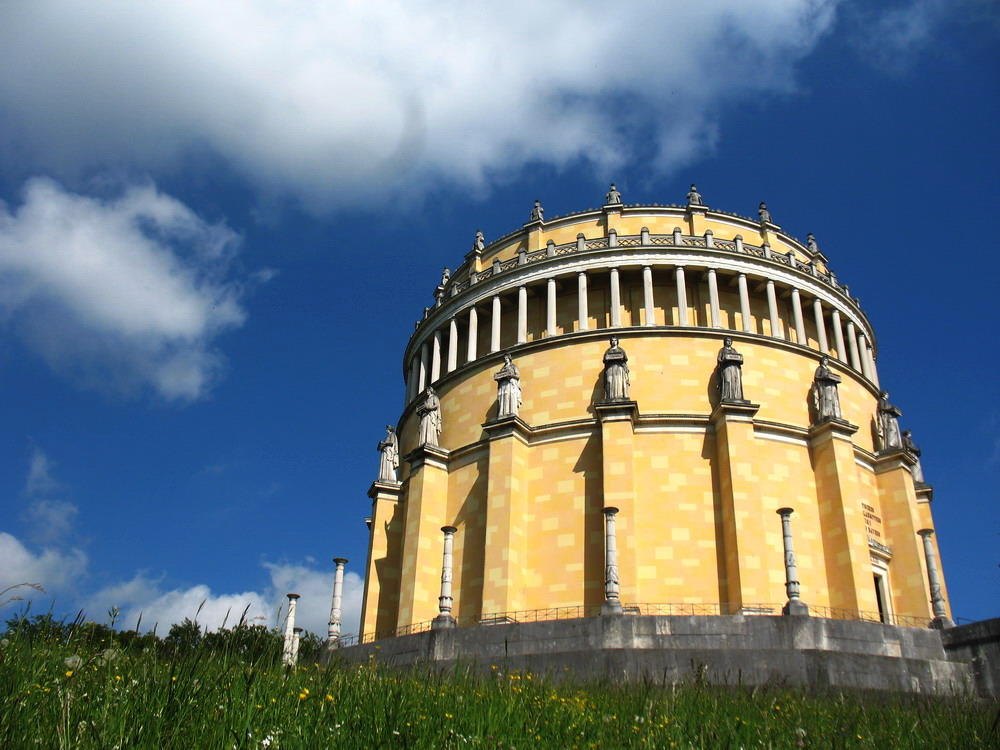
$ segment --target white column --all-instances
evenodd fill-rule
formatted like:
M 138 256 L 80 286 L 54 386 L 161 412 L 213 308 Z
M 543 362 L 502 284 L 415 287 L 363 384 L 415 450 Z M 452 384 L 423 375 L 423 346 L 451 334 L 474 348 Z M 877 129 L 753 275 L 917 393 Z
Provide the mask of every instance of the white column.
M 619 596 L 620 589 L 618 567 L 616 539 L 616 516 L 618 508 L 609 506 L 602 509 L 605 519 L 605 599 L 602 609 L 602 614 L 616 614 L 621 613 L 622 609 Z
M 452 590 L 453 540 L 457 528 L 453 526 L 445 526 L 440 529 L 444 533 L 441 583 L 439 601 L 439 614 L 435 622 L 436 627 L 447 626 L 454 627 L 454 619 L 451 613 L 453 606 Z
M 771 330 L 771 336 L 775 337 L 779 337 L 779 325 L 776 296 L 774 282 L 769 279 L 766 283 L 766 293 L 767 297 L 769 318 Z
M 578 330 L 588 330 L 589 324 L 587 278 L 585 270 L 578 272 Z
M 716 271 L 714 268 L 708 268 L 708 281 L 710 304 L 711 327 L 716 328 L 721 328 L 721 321 L 718 286 Z
M 793 308 L 794 321 L 797 338 L 797 343 L 806 346 L 807 342 L 804 326 L 800 295 L 798 289 L 793 287 L 791 291 L 791 297 Z
M 415 399 L 419 392 L 418 388 L 420 376 L 420 359 L 418 355 L 414 355 L 411 359 L 410 375 L 407 382 L 407 403 Z
M 746 276 L 743 272 L 738 275 L 738 285 L 740 304 L 742 323 L 742 330 L 745 332 L 752 332 L 752 327 L 749 302 L 749 296 Z
M 611 327 L 621 327 L 620 299 L 619 270 L 613 267 L 610 271 L 610 285 L 611 289 L 610 298 L 610 304 L 611 308 L 610 313 Z
M 456 317 L 452 317 L 449 322 L 449 338 L 447 364 L 447 372 L 453 372 L 457 367 L 458 343 L 458 330 Z
M 860 356 L 862 373 L 867 379 L 872 380 L 872 376 L 870 364 L 870 360 L 867 342 L 864 334 L 858 334 L 857 340 Z
M 434 383 L 441 377 L 441 361 L 442 335 L 440 330 L 435 330 L 433 336 L 431 366 L 431 375 L 430 382 Z
M 472 305 L 469 310 L 468 333 L 467 358 L 467 362 L 473 362 L 477 357 L 478 333 L 478 314 L 476 306 Z
M 555 278 L 548 278 L 547 283 L 547 336 L 554 336 L 557 334 L 556 323 L 556 306 L 557 302 L 556 295 L 556 282 Z
M 783 538 L 784 560 L 786 579 L 786 593 L 788 601 L 783 609 L 783 614 L 798 615 L 805 615 L 809 613 L 805 605 L 800 599 L 800 586 L 797 573 L 797 564 L 795 556 L 790 521 L 790 517 L 793 512 L 793 508 L 782 508 L 776 511 L 781 518 Z
M 932 609 L 934 616 L 931 627 L 944 628 L 952 627 L 953 623 L 947 616 L 946 606 L 941 587 L 938 565 L 931 537 L 934 533 L 932 529 L 925 528 L 917 532 L 922 538 L 926 564 Z
M 655 318 L 653 292 L 652 271 L 650 266 L 644 266 L 642 271 L 643 275 L 643 289 L 645 316 L 645 325 L 650 326 L 656 325 Z
M 814 298 L 813 305 L 813 309 L 818 338 L 820 352 L 829 353 L 829 348 L 824 317 L 822 305 L 819 298 Z
M 872 378 L 872 380 L 877 387 L 880 387 L 879 376 L 878 377 L 877 365 L 874 354 L 874 350 L 870 346 L 869 351 L 870 367 Z
M 335 647 L 341 632 L 342 606 L 342 596 L 344 573 L 344 566 L 349 561 L 345 558 L 338 557 L 332 559 L 336 566 L 330 615 L 328 627 L 328 644 Z
M 495 294 L 492 299 L 491 336 L 491 352 L 499 351 L 500 347 L 501 319 L 501 303 L 499 294 Z
M 861 372 L 861 365 L 858 347 L 858 340 L 855 332 L 855 328 L 852 321 L 848 321 L 847 326 L 847 335 L 850 352 L 851 365 L 854 370 Z
M 284 636 L 282 656 L 282 664 L 285 666 L 295 666 L 297 655 L 295 625 L 295 615 L 296 601 L 300 596 L 296 593 L 287 593 L 288 603 L 288 609 Z
M 688 311 L 686 289 L 684 266 L 677 266 L 675 270 L 678 305 L 678 325 L 685 326 L 689 325 Z
M 428 384 L 430 352 L 428 342 L 421 343 L 420 356 L 420 366 L 418 382 L 418 394 L 424 391 Z
M 831 314 L 834 336 L 835 345 L 837 349 L 837 358 L 843 362 L 847 363 L 847 354 L 845 350 L 845 344 L 843 336 L 842 325 L 840 315 L 838 310 L 834 308 Z
M 521 285 L 518 289 L 517 331 L 517 343 L 525 343 L 527 340 L 527 291 L 525 285 Z

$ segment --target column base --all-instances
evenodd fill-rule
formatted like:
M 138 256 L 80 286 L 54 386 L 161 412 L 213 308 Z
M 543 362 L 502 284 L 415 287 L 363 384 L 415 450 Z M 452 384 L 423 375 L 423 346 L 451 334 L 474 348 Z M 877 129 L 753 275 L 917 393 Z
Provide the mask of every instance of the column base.
M 448 613 L 441 613 L 432 621 L 431 628 L 432 630 L 453 629 L 457 627 L 457 623 L 454 617 Z
M 789 599 L 782 609 L 782 614 L 785 616 L 809 616 L 809 611 L 808 607 L 805 603 L 797 599 L 793 600 Z
M 946 616 L 935 617 L 929 624 L 929 628 L 934 629 L 942 630 L 955 627 L 954 622 Z
M 620 600 L 605 600 L 601 606 L 601 615 L 619 615 L 623 614 L 623 609 Z
M 328 639 L 324 647 L 328 650 L 335 650 L 339 648 L 339 637 L 328 638 Z

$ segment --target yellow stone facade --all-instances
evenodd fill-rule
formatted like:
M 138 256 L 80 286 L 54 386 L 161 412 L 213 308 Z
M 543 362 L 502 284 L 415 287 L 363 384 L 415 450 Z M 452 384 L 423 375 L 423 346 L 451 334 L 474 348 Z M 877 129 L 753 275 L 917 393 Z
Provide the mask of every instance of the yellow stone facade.
M 403 357 L 407 404 L 398 422 L 400 480 L 373 483 L 369 549 L 361 628 L 367 639 L 425 623 L 438 615 L 442 564 L 442 526 L 454 526 L 453 611 L 460 624 L 517 619 L 516 612 L 557 607 L 599 607 L 605 598 L 604 506 L 616 506 L 620 600 L 626 608 L 675 603 L 706 605 L 724 613 L 778 612 L 786 599 L 780 508 L 790 506 L 802 599 L 817 613 L 830 608 L 932 619 L 926 561 L 919 530 L 932 528 L 930 487 L 913 481 L 914 456 L 900 449 L 879 451 L 874 427 L 879 397 L 875 331 L 816 246 L 789 237 L 779 227 L 700 206 L 616 205 L 528 224 L 482 248 L 475 247 L 435 295 L 435 304 L 420 321 Z M 613 333 L 629 356 L 630 403 L 603 405 L 602 357 Z M 816 367 L 825 352 L 838 376 L 842 419 L 813 424 L 811 388 Z M 743 388 L 748 404 L 719 404 L 715 358 L 727 335 L 744 358 Z M 520 369 L 523 400 L 517 418 L 497 419 L 495 374 L 506 353 Z M 437 447 L 417 446 L 417 405 L 429 385 L 440 398 L 443 428 Z

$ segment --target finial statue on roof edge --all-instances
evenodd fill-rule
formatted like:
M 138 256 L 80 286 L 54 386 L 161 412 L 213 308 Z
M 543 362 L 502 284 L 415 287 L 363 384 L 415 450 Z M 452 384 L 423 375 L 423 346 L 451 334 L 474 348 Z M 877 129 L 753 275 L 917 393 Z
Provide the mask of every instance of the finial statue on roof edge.
M 473 250 L 481 252 L 484 250 L 485 244 L 484 234 L 481 230 L 477 230 L 475 236 L 473 246 Z
M 613 205 L 622 204 L 622 197 L 620 192 L 616 188 L 615 183 L 611 183 L 609 192 L 606 194 L 605 203 L 607 205 Z
M 530 221 L 544 221 L 544 210 L 539 200 L 535 200 L 534 205 L 531 211 L 530 216 Z
M 703 205 L 703 200 L 694 183 L 692 183 L 690 190 L 687 196 L 688 205 L 694 206 L 695 205 L 699 206 Z
M 773 223 L 771 215 L 767 208 L 766 203 L 762 201 L 759 205 L 758 215 L 761 224 L 769 223 Z

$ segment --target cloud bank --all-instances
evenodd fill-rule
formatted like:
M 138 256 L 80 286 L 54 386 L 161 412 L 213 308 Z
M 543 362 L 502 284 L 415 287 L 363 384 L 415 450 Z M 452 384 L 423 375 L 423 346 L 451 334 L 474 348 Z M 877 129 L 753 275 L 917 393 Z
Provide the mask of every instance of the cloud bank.
M 537 162 L 559 166 L 582 158 L 605 170 L 641 159 L 659 170 L 679 166 L 713 145 L 722 107 L 794 89 L 794 68 L 832 25 L 837 0 L 703 0 L 697 4 L 638 2 L 615 5 L 591 1 L 469 3 L 450 0 L 374 3 L 315 0 L 281 4 L 254 0 L 150 0 L 140 3 L 34 1 L 0 7 L 0 130 L 6 131 L 5 156 L 60 175 L 111 165 L 154 170 L 181 161 L 188 170 L 207 149 L 267 193 L 293 197 L 310 209 L 323 210 L 439 181 L 481 187 L 488 178 Z
M 208 223 L 183 204 L 149 185 L 131 186 L 112 200 L 72 194 L 52 180 L 37 178 L 26 183 L 22 205 L 12 208 L 0 201 L 0 319 L 55 370 L 69 373 L 86 384 L 128 392 L 149 389 L 167 400 L 193 400 L 205 394 L 219 375 L 224 361 L 213 347 L 213 340 L 225 330 L 241 325 L 246 316 L 240 302 L 245 287 L 232 278 L 231 267 L 240 238 L 224 225 Z

